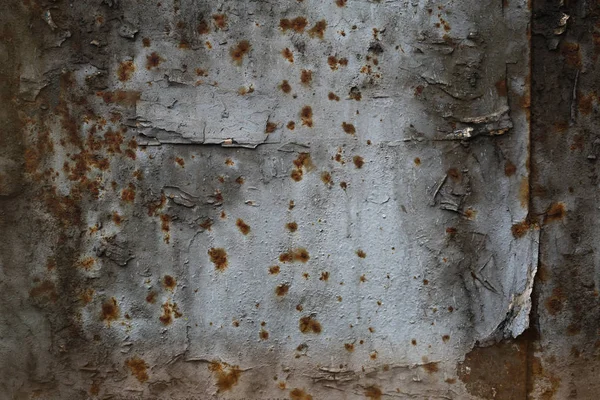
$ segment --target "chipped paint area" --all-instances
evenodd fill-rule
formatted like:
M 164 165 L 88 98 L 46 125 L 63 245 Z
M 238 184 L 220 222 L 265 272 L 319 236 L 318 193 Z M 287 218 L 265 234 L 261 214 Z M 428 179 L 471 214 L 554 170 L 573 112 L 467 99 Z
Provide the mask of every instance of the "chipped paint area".
M 461 366 L 474 345 L 519 336 L 529 325 L 530 297 L 537 268 L 539 225 L 529 219 L 529 12 L 526 1 L 495 2 L 365 1 L 220 2 L 167 0 L 147 3 L 112 0 L 64 1 L 27 0 L 4 12 L 7 29 L 0 30 L 7 82 L 1 86 L 10 144 L 0 156 L 0 200 L 8 211 L 0 222 L 11 234 L 3 246 L 0 312 L 7 317 L 0 338 L 9 338 L 0 350 L 0 371 L 12 371 L 0 387 L 17 398 L 121 398 L 125 392 L 142 398 L 283 397 L 302 400 L 326 398 L 466 398 L 475 392 Z M 549 225 L 568 215 L 569 205 L 558 202 L 548 208 L 542 223 Z M 28 346 L 17 345 L 23 336 Z

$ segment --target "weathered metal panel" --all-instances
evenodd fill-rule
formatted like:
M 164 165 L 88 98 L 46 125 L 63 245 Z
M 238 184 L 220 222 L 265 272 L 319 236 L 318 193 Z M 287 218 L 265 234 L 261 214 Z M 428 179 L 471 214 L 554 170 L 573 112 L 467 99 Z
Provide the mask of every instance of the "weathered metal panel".
M 33 0 L 2 5 L 3 101 L 2 207 L 2 264 L 1 387 L 11 398 L 76 398 L 246 398 L 491 398 L 477 384 L 468 363 L 484 359 L 466 355 L 474 346 L 520 335 L 529 325 L 530 297 L 537 266 L 539 229 L 529 218 L 529 8 L 527 2 L 429 1 L 144 1 L 90 0 L 71 3 Z M 512 399 L 521 387 L 491 390 Z

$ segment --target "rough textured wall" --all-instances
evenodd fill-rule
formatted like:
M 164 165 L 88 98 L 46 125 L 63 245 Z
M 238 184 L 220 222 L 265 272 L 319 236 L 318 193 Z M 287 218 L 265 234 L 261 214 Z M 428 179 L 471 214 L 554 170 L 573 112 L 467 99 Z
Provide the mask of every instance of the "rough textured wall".
M 0 223 L 6 238 L 0 246 L 0 389 L 10 398 L 240 398 L 343 399 L 366 398 L 507 399 L 570 394 L 566 380 L 534 353 L 550 347 L 556 359 L 566 360 L 563 328 L 588 345 L 596 326 L 582 308 L 588 301 L 572 278 L 556 268 L 556 285 L 548 284 L 547 263 L 593 259 L 593 229 L 584 234 L 590 244 L 580 251 L 578 236 L 560 224 L 582 198 L 573 194 L 558 203 L 555 199 L 565 171 L 581 172 L 555 154 L 558 138 L 530 145 L 530 7 L 526 1 L 258 1 L 76 1 L 10 0 L 0 5 L 1 75 Z M 541 62 L 533 70 L 567 63 L 543 79 L 558 80 L 565 73 L 581 85 L 595 52 L 583 63 L 576 42 L 561 42 L 568 24 L 557 6 L 539 5 L 549 16 L 534 32 Z M 550 125 L 569 131 L 594 111 L 595 95 L 570 86 L 557 95 L 536 83 L 540 93 L 539 118 L 564 124 L 532 124 L 542 137 Z M 521 335 L 528 326 L 533 297 L 535 328 L 516 341 L 496 341 Z M 540 251 L 545 262 L 532 296 Z M 572 304 L 573 321 L 555 316 Z M 574 93 L 579 95 L 566 114 L 563 101 Z M 586 207 L 572 229 L 584 229 Z M 545 65 L 561 49 L 561 61 Z M 573 132 L 573 143 L 589 143 Z M 530 183 L 530 146 L 534 178 Z

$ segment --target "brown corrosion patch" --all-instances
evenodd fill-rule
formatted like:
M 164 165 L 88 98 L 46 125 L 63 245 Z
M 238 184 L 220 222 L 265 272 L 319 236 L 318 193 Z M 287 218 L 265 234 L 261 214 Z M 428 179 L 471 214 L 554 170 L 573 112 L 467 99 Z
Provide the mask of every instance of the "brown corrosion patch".
M 365 388 L 364 393 L 364 395 L 368 398 L 372 400 L 379 400 L 381 399 L 383 394 L 381 389 L 379 387 L 372 385 L 374 386 L 369 386 Z
M 317 38 L 322 39 L 324 38 L 324 34 L 326 30 L 327 26 L 327 22 L 324 20 L 319 20 L 308 32 L 309 36 L 312 37 L 319 37 Z
M 293 169 L 290 176 L 293 180 L 297 182 L 302 180 L 304 172 L 304 170 L 309 171 L 315 168 L 309 153 L 300 153 L 299 155 L 293 162 L 295 169 Z
M 565 62 L 569 65 L 578 68 L 580 68 L 582 64 L 580 46 L 576 43 L 563 41 L 561 44 L 559 49 L 561 54 L 564 58 Z
M 238 382 L 242 373 L 242 372 L 237 365 L 230 365 L 226 363 L 217 361 L 212 361 L 208 367 L 213 374 L 216 378 L 216 384 L 219 393 L 220 392 L 231 390 Z
M 269 334 L 267 330 L 261 329 L 259 336 L 261 340 L 267 340 L 269 338 Z
M 350 343 L 345 343 L 344 346 L 347 351 L 352 352 L 354 351 L 354 344 Z
M 525 208 L 528 206 L 529 202 L 530 189 L 529 186 L 529 181 L 528 177 L 523 177 L 521 180 L 519 188 L 519 198 L 521 206 L 521 207 Z
M 105 321 L 110 326 L 111 321 L 116 321 L 119 317 L 120 313 L 118 305 L 116 300 L 113 296 L 112 298 L 103 303 L 101 309 L 101 320 Z
M 236 222 L 236 225 L 242 234 L 247 235 L 251 230 L 250 226 L 245 223 L 242 219 L 238 218 Z
M 357 155 L 353 157 L 353 162 L 356 168 L 359 169 L 363 167 L 364 163 L 364 159 L 360 156 Z
M 280 267 L 277 265 L 269 267 L 269 274 L 270 274 L 274 275 L 279 273 L 280 271 Z
M 329 277 L 330 277 L 330 273 L 326 271 L 322 272 L 321 271 L 321 275 L 319 279 L 321 281 L 328 281 Z
M 291 232 L 295 232 L 298 228 L 298 224 L 295 222 L 290 222 L 286 224 L 286 229 Z
M 242 65 L 243 57 L 249 53 L 251 46 L 248 40 L 242 40 L 235 46 L 230 48 L 230 55 L 233 61 L 238 65 Z
M 422 365 L 423 369 L 430 374 L 431 374 L 435 373 L 439 371 L 438 362 L 427 362 L 423 364 Z
M 152 291 L 146 296 L 146 302 L 151 303 L 149 304 L 154 304 L 156 301 L 156 292 Z
M 352 87 L 349 93 L 349 97 L 357 101 L 361 101 L 362 97 L 360 90 L 359 91 L 358 87 Z
M 227 26 L 227 16 L 224 14 L 217 14 L 212 16 L 214 23 L 218 30 L 219 29 L 225 29 Z
M 506 97 L 507 95 L 507 90 L 506 79 L 501 79 L 495 83 L 496 90 L 499 96 Z
M 295 62 L 294 61 L 294 57 L 293 53 L 289 48 L 285 48 L 281 53 L 284 58 L 291 63 Z
M 297 17 L 293 19 L 281 19 L 279 25 L 281 29 L 285 32 L 291 29 L 299 33 L 303 33 L 305 29 L 309 22 L 303 17 Z
M 291 92 L 292 89 L 288 81 L 287 80 L 283 80 L 279 87 L 283 92 L 287 94 Z
M 272 122 L 268 121 L 265 128 L 265 133 L 268 134 L 275 132 L 275 131 L 277 128 L 277 123 Z
M 132 203 L 134 202 L 135 198 L 135 187 L 133 184 L 129 184 L 127 188 L 122 190 L 121 195 L 121 200 L 125 202 Z
M 276 287 L 275 292 L 277 296 L 283 296 L 287 294 L 289 290 L 290 286 L 289 284 L 281 284 Z
M 313 396 L 305 392 L 305 390 L 297 388 L 294 388 L 294 389 L 290 391 L 290 400 L 313 400 Z
M 208 218 L 198 225 L 202 228 L 209 231 L 212 229 L 213 221 L 212 219 Z
M 305 106 L 301 109 L 300 116 L 302 121 L 302 125 L 309 127 L 313 127 L 313 121 L 312 119 L 313 115 L 312 108 L 309 106 Z
M 147 56 L 146 69 L 151 70 L 159 66 L 161 62 L 165 61 L 164 60 L 158 53 L 154 52 L 151 53 L 151 54 Z
M 341 125 L 345 133 L 352 135 L 355 135 L 356 131 L 354 125 L 349 123 L 343 122 L 342 125 Z
M 328 94 L 328 99 L 332 101 L 339 101 L 340 99 L 340 97 L 335 94 L 336 93 L 330 92 Z
M 307 250 L 303 248 L 296 248 L 298 249 L 291 250 L 287 252 L 280 254 L 279 258 L 280 262 L 285 263 L 295 262 L 297 261 L 301 262 L 306 263 L 310 258 L 309 254 Z
M 364 258 L 362 259 L 366 258 L 366 254 L 362 249 L 358 249 L 356 252 L 356 253 L 359 258 Z
M 299 319 L 299 328 L 302 333 L 313 333 L 317 334 L 321 333 L 322 329 L 321 324 L 315 319 L 311 316 L 306 316 Z
M 286 126 L 288 130 L 294 130 L 295 128 L 295 122 L 293 121 L 289 121 Z
M 339 7 L 344 7 L 346 4 L 347 0 L 335 0 L 336 5 Z
M 131 61 L 125 61 L 121 63 L 120 62 L 117 72 L 118 79 L 123 82 L 125 82 L 129 80 L 134 72 L 135 72 L 135 64 Z
M 163 284 L 166 289 L 172 291 L 175 289 L 176 285 L 176 279 L 169 275 L 165 275 L 163 279 Z
M 135 376 L 140 383 L 146 382 L 149 378 L 147 371 L 148 366 L 144 360 L 136 356 L 125 361 L 125 365 L 129 368 L 133 376 Z
M 309 85 L 312 81 L 312 71 L 310 70 L 302 70 L 301 73 L 301 77 L 300 79 L 303 85 Z
M 550 315 L 555 315 L 562 311 L 563 307 L 563 303 L 565 302 L 566 298 L 561 288 L 554 288 L 551 296 L 546 299 L 545 304 L 546 309 Z
M 564 219 L 566 212 L 565 204 L 561 202 L 557 202 L 550 205 L 545 213 L 544 220 L 544 224 Z
M 146 37 L 144 38 L 143 38 L 142 42 L 144 47 L 150 47 L 151 43 L 151 42 L 150 38 Z
M 325 171 L 321 173 L 321 179 L 324 184 L 328 186 L 331 186 L 333 183 L 331 173 Z
M 524 236 L 529 230 L 530 229 L 530 225 L 529 221 L 525 220 L 520 222 L 513 225 L 512 224 L 511 231 L 512 233 L 515 238 L 520 238 Z
M 228 265 L 227 256 L 226 251 L 222 248 L 212 248 L 208 250 L 208 254 L 215 267 L 216 270 L 222 271 L 226 269 Z
M 509 160 L 507 160 L 505 164 L 504 172 L 507 177 L 513 176 L 516 172 L 516 166 Z
M 50 301 L 55 302 L 58 300 L 58 295 L 55 290 L 56 288 L 54 283 L 50 281 L 46 280 L 29 290 L 29 296 L 33 298 L 43 297 L 47 297 Z
M 467 391 L 476 398 L 502 400 L 523 399 L 527 398 L 527 379 L 528 375 L 527 358 L 527 344 L 525 339 L 511 341 L 504 341 L 488 347 L 476 347 L 465 356 L 464 362 L 457 365 L 458 378 L 464 383 Z
M 173 318 L 180 318 L 183 314 L 180 312 L 176 303 L 171 303 L 168 301 L 162 305 L 163 312 L 159 319 L 164 325 L 168 325 L 172 322 Z

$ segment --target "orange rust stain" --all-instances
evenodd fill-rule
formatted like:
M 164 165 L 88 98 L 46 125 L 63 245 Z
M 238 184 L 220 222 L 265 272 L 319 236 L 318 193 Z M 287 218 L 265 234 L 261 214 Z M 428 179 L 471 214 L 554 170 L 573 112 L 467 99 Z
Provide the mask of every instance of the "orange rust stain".
M 529 202 L 530 190 L 529 185 L 529 181 L 528 177 L 524 176 L 521 180 L 519 188 L 519 198 L 521 206 L 521 207 L 525 208 L 528 206 Z
M 281 53 L 284 58 L 291 63 L 295 62 L 294 61 L 294 57 L 293 53 L 289 48 L 285 48 Z
M 301 73 L 301 80 L 302 84 L 307 85 L 309 85 L 312 81 L 312 71 L 310 70 L 302 70 Z
M 292 89 L 288 81 L 287 80 L 283 80 L 279 87 L 285 94 L 290 93 Z
M 119 318 L 120 312 L 116 299 L 113 296 L 112 298 L 103 303 L 101 309 L 101 320 L 105 321 L 110 326 L 111 321 L 115 321 Z
M 296 168 L 292 171 L 291 176 L 293 180 L 298 181 L 302 180 L 303 176 L 304 168 L 307 172 L 314 169 L 314 165 L 311 158 L 309 153 L 300 153 L 298 157 L 293 162 Z
M 119 213 L 115 211 L 112 215 L 112 220 L 115 225 L 120 225 L 123 221 L 124 220 L 122 216 L 118 214 Z
M 286 126 L 288 130 L 294 130 L 295 128 L 295 122 L 293 121 L 289 121 Z
M 151 203 L 148 207 L 148 215 L 151 216 L 155 216 L 157 211 L 158 210 L 163 208 L 166 203 L 167 199 L 165 194 L 161 192 L 161 198 L 157 202 Z
M 215 26 L 219 29 L 225 29 L 227 26 L 227 16 L 224 14 L 217 14 L 212 16 Z
M 335 0 L 336 5 L 339 7 L 344 7 L 346 4 L 347 0 Z
M 515 238 L 520 238 L 524 236 L 528 232 L 530 228 L 530 224 L 529 221 L 525 220 L 518 223 L 512 225 L 511 230 L 512 233 Z
M 280 267 L 277 265 L 269 267 L 269 274 L 270 274 L 274 275 L 279 273 L 280 271 Z
M 312 108 L 309 106 L 305 106 L 301 109 L 300 116 L 302 121 L 302 125 L 309 127 L 313 127 L 313 121 L 312 119 L 313 115 Z
M 150 38 L 144 37 L 146 38 L 143 38 L 142 42 L 144 47 L 150 47 L 151 43 L 151 42 Z
M 307 393 L 306 393 L 304 389 L 296 388 L 294 388 L 294 389 L 290 391 L 290 400 L 313 400 L 313 396 Z
M 168 301 L 162 305 L 163 312 L 159 319 L 164 325 L 168 325 L 172 322 L 173 318 L 180 318 L 183 314 L 180 312 L 176 303 L 171 303 Z
M 245 179 L 241 176 L 237 177 L 239 178 L 236 178 L 235 182 L 240 185 L 243 185 L 245 183 Z
M 226 251 L 222 248 L 212 248 L 208 250 L 208 254 L 210 257 L 211 261 L 215 265 L 215 269 L 219 271 L 223 271 L 227 268 L 228 264 Z
M 288 206 L 288 210 L 292 210 L 295 206 L 295 202 L 292 200 L 290 200 Z
M 359 281 L 362 283 L 366 282 L 367 280 L 366 276 L 364 274 L 360 276 Z
M 356 252 L 356 253 L 359 258 L 364 258 L 362 259 L 366 258 L 366 254 L 362 249 L 358 249 Z
M 381 389 L 378 387 L 373 385 L 373 386 L 366 387 L 364 391 L 364 395 L 368 398 L 372 400 L 381 400 L 383 394 Z
M 243 57 L 248 54 L 251 48 L 250 42 L 246 40 L 242 40 L 235 46 L 230 48 L 230 55 L 233 61 L 238 65 L 242 65 Z
M 151 303 L 149 304 L 154 304 L 156 301 L 156 292 L 152 291 L 146 296 L 146 302 Z
M 313 333 L 317 334 L 321 333 L 322 329 L 321 324 L 315 319 L 311 316 L 306 316 L 299 319 L 299 328 L 301 332 L 306 334 L 309 333 Z
M 265 129 L 265 133 L 268 134 L 275 132 L 275 131 L 277 127 L 277 123 L 271 122 L 267 122 Z
M 86 270 L 90 270 L 96 262 L 96 260 L 92 257 L 87 257 L 79 261 L 78 266 Z
M 579 95 L 578 100 L 578 108 L 581 114 L 584 115 L 588 115 L 592 113 L 594 100 L 596 99 L 595 93 L 590 93 L 586 95 Z
M 370 358 L 373 360 L 376 360 L 377 358 L 377 353 L 376 351 L 370 354 Z
M 566 64 L 578 68 L 580 68 L 582 64 L 580 47 L 579 44 L 570 42 L 563 41 L 561 44 L 559 49 L 562 56 L 564 57 Z
M 456 379 L 454 378 L 449 378 L 445 379 L 445 382 L 449 384 L 454 384 L 456 383 Z
M 146 382 L 149 378 L 147 371 L 148 365 L 144 360 L 136 356 L 126 360 L 125 364 L 130 370 L 133 376 L 135 376 L 141 383 Z
M 329 272 L 325 271 L 323 272 L 322 272 L 320 277 L 319 280 L 324 281 L 328 281 L 330 274 Z
M 148 70 L 152 70 L 153 68 L 157 68 L 164 60 L 158 53 L 154 52 L 152 52 L 147 58 L 146 67 Z
M 176 285 L 176 279 L 169 275 L 165 275 L 163 279 L 163 284 L 166 289 L 172 291 L 175 289 Z
M 129 80 L 134 72 L 135 72 L 135 64 L 131 61 L 125 61 L 121 63 L 120 64 L 117 70 L 117 74 L 118 78 L 121 82 L 125 82 Z
M 251 230 L 250 226 L 245 223 L 242 219 L 238 218 L 236 222 L 236 225 L 240 231 L 241 232 L 245 235 L 247 235 Z
M 213 224 L 213 220 L 209 218 L 208 218 L 203 221 L 203 222 L 199 224 L 200 227 L 206 230 L 211 231 L 212 226 Z
M 343 122 L 341 125 L 345 133 L 352 135 L 355 135 L 356 131 L 354 125 L 349 123 Z
M 276 287 L 275 292 L 277 296 L 283 296 L 287 294 L 289 290 L 290 286 L 289 284 L 281 284 Z
M 563 304 L 566 299 L 566 297 L 563 292 L 561 288 L 554 288 L 551 296 L 545 300 L 545 306 L 547 310 L 550 315 L 555 315 L 562 311 L 563 307 Z
M 297 231 L 298 227 L 298 224 L 295 222 L 290 222 L 286 224 L 286 229 L 291 232 L 293 232 Z
M 500 80 L 495 83 L 495 85 L 496 89 L 499 96 L 506 97 L 507 95 L 507 87 L 505 78 Z
M 435 373 L 439 371 L 438 362 L 426 362 L 426 359 L 422 360 L 426 363 L 422 364 L 423 369 L 430 374 L 431 374 Z
M 300 304 L 299 303 L 296 307 L 296 310 L 300 312 L 303 311 L 303 306 Z
M 448 168 L 447 175 L 454 181 L 459 181 L 463 178 L 462 177 L 459 171 L 455 168 L 450 168 L 449 170 Z
M 216 378 L 216 385 L 218 389 L 218 392 L 222 392 L 230 390 L 237 384 L 241 376 L 242 372 L 237 365 L 230 365 L 226 363 L 217 361 L 213 361 L 208 365 L 209 370 L 213 373 Z
M 421 159 L 418 157 L 417 156 L 414 160 L 414 164 L 418 166 L 421 164 Z
M 442 341 L 446 343 L 447 342 L 450 340 L 450 336 L 448 335 L 443 335 L 442 337 Z
M 364 159 L 360 156 L 357 155 L 353 157 L 353 162 L 356 168 L 359 169 L 363 167 L 364 163 Z
M 176 156 L 175 161 L 180 167 L 184 168 L 185 164 L 185 160 L 184 159 L 180 157 L 177 157 Z
M 261 329 L 259 336 L 261 340 L 267 340 L 269 338 L 269 334 L 267 330 Z
M 121 200 L 129 203 L 133 203 L 135 199 L 136 192 L 135 191 L 135 187 L 134 185 L 130 183 L 128 187 L 128 188 L 122 190 L 121 195 Z
M 199 34 L 204 35 L 210 33 L 210 27 L 208 23 L 203 19 L 201 19 L 198 24 L 196 29 Z
M 319 20 L 308 32 L 309 36 L 312 37 L 316 37 L 320 39 L 324 39 L 324 34 L 326 30 L 327 26 L 327 22 L 324 20 Z
M 412 345 L 415 346 L 417 345 L 417 341 L 416 339 L 412 339 L 411 342 Z
M 84 305 L 86 305 L 90 303 L 93 299 L 94 294 L 95 292 L 93 289 L 89 288 L 84 291 L 80 293 L 80 299 Z
M 298 261 L 299 262 L 306 263 L 310 258 L 309 254 L 307 250 L 303 248 L 296 248 L 298 249 L 291 250 L 287 252 L 280 254 L 279 258 L 280 262 L 285 263 L 294 262 Z
M 505 175 L 509 177 L 514 175 L 516 172 L 516 166 L 509 160 L 507 160 L 505 164 L 505 168 L 504 169 Z
M 329 186 L 333 184 L 332 177 L 330 173 L 326 171 L 323 171 L 321 175 L 321 179 L 324 184 Z
M 112 92 L 109 91 L 105 92 L 98 92 L 95 94 L 99 97 L 102 97 L 103 101 L 107 104 L 117 103 L 126 106 L 134 106 L 140 98 L 141 94 L 139 91 L 128 91 L 119 90 Z
M 340 99 L 341 98 L 334 93 L 333 92 L 329 92 L 328 97 L 329 100 L 334 101 L 339 101 Z
M 347 184 L 345 181 L 341 181 L 343 182 L 340 182 L 340 187 L 344 190 L 346 190 L 348 185 Z
M 281 19 L 279 25 L 281 29 L 285 32 L 291 29 L 299 33 L 303 33 L 305 29 L 309 22 L 303 17 L 297 17 L 293 19 Z
M 566 211 L 565 204 L 561 202 L 557 202 L 550 205 L 550 206 L 545 213 L 544 220 L 544 224 L 556 221 L 563 220 L 566 215 Z
M 349 93 L 349 97 L 357 101 L 361 101 L 362 97 L 362 95 L 360 91 L 357 87 L 352 87 Z
M 42 297 L 47 297 L 50 301 L 55 302 L 58 300 L 58 295 L 55 290 L 56 288 L 54 283 L 48 280 L 46 280 L 29 290 L 29 296 L 33 298 Z
M 233 166 L 235 164 L 233 160 L 231 158 L 227 158 L 225 161 L 225 164 L 228 166 Z
M 352 352 L 354 351 L 354 344 L 350 343 L 345 343 L 344 346 L 347 351 Z

